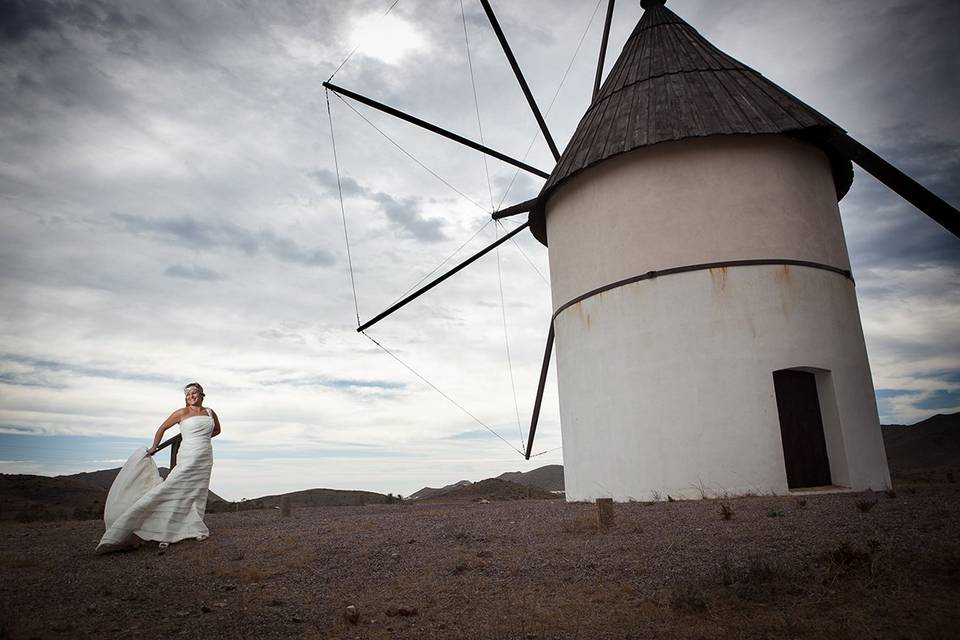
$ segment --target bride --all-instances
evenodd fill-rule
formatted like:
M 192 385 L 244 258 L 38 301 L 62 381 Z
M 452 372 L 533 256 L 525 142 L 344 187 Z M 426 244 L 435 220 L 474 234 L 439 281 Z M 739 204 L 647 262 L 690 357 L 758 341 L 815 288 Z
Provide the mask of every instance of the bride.
M 159 427 L 150 448 L 139 447 L 122 467 L 110 489 L 105 506 L 104 519 L 107 528 L 97 548 L 98 554 L 126 549 L 136 544 L 136 538 L 159 542 L 161 550 L 175 542 L 189 538 L 204 540 L 210 533 L 203 521 L 213 460 L 211 439 L 221 432 L 219 420 L 213 410 L 202 406 L 204 395 L 201 384 L 193 382 L 184 387 L 185 407 L 174 411 Z M 156 466 L 151 456 L 156 452 L 164 433 L 178 423 L 183 437 L 177 458 L 177 464 L 163 481 Z

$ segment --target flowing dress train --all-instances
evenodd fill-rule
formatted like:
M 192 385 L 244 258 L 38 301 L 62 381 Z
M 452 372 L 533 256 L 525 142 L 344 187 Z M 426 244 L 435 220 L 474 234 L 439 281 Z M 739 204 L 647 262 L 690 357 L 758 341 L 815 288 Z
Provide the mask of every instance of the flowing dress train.
M 129 548 L 135 535 L 144 540 L 172 543 L 189 538 L 206 538 L 210 532 L 203 522 L 213 461 L 211 439 L 214 423 L 211 410 L 207 409 L 207 415 L 190 416 L 179 423 L 183 438 L 177 457 L 177 464 L 163 481 L 152 457 L 146 455 L 146 449 L 141 447 L 134 452 L 124 465 L 111 486 L 105 506 L 104 518 L 106 530 L 97 548 L 98 554 Z

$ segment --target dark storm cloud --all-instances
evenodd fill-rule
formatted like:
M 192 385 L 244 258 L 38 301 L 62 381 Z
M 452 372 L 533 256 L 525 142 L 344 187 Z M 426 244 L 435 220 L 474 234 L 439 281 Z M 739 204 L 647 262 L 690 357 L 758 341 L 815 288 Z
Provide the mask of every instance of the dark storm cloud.
M 930 395 L 912 404 L 915 408 L 925 410 L 934 410 L 949 409 L 955 407 L 960 406 L 960 390 L 935 389 Z
M 440 231 L 441 222 L 436 219 L 428 219 L 421 216 L 418 210 L 418 199 L 410 197 L 402 198 L 396 198 L 381 191 L 371 195 L 374 200 L 379 203 L 389 220 L 418 240 L 431 242 L 441 240 L 445 238 L 444 234 Z
M 423 217 L 419 211 L 420 199 L 412 197 L 398 198 L 386 193 L 369 189 L 347 176 L 340 176 L 339 188 L 345 197 L 367 198 L 379 204 L 387 219 L 408 235 L 420 241 L 433 242 L 447 239 L 442 230 L 443 223 L 440 219 Z M 328 169 L 320 169 L 309 172 L 308 175 L 319 183 L 329 195 L 336 197 L 338 193 L 337 175 Z
M 369 380 L 342 378 L 314 377 L 305 377 L 261 382 L 266 386 L 283 385 L 298 387 L 323 387 L 341 390 L 370 389 L 385 391 L 393 391 L 405 389 L 407 385 L 403 383 L 375 379 Z
M 37 386 L 51 388 L 66 388 L 64 384 L 49 379 L 52 374 L 67 374 L 71 376 L 93 377 L 114 380 L 131 380 L 169 384 L 178 384 L 175 380 L 157 375 L 113 368 L 76 365 L 69 362 L 36 358 L 7 353 L 0 355 L 0 381 L 5 383 L 26 386 Z
M 127 214 L 115 213 L 111 216 L 121 224 L 125 231 L 135 234 L 148 234 L 163 239 L 175 240 L 183 246 L 193 249 L 234 250 L 252 256 L 263 252 L 281 261 L 310 267 L 319 266 L 331 266 L 334 262 L 333 253 L 321 248 L 311 249 L 302 247 L 292 239 L 278 235 L 270 230 L 252 231 L 231 223 L 207 223 L 188 216 L 177 218 L 150 218 Z
M 131 15 L 108 3 L 95 0 L 84 0 L 80 2 L 33 0 L 0 0 L 0 35 L 3 39 L 16 42 L 24 40 L 31 32 L 57 30 L 64 24 L 84 30 L 104 34 L 114 33 L 121 30 L 148 29 L 154 25 L 142 14 Z
M 31 31 L 45 31 L 50 30 L 54 27 L 55 21 L 54 17 L 55 13 L 53 3 L 27 0 L 0 0 L 0 36 L 4 40 L 15 41 L 22 41 Z
M 960 270 L 960 241 L 940 225 L 874 178 L 858 169 L 855 178 L 858 187 L 855 201 L 841 203 L 843 209 L 855 223 L 847 236 L 856 267 L 921 268 L 941 265 Z M 877 147 L 876 152 L 952 205 L 960 204 L 960 141 L 912 139 L 908 131 L 897 129 L 887 132 L 889 142 Z
M 165 276 L 202 281 L 216 281 L 224 279 L 225 276 L 214 270 L 197 265 L 182 265 L 178 264 L 169 266 L 164 272 Z
M 325 190 L 328 194 L 336 196 L 338 192 L 338 185 L 336 173 L 327 169 L 320 169 L 308 172 L 308 176 L 317 181 Z M 369 190 L 361 185 L 355 180 L 348 176 L 340 176 L 339 188 L 345 197 L 362 197 L 369 195 Z
M 24 373 L 5 371 L 0 370 L 0 385 L 35 387 L 54 389 L 65 389 L 66 385 L 58 383 L 53 383 L 35 375 L 30 373 Z

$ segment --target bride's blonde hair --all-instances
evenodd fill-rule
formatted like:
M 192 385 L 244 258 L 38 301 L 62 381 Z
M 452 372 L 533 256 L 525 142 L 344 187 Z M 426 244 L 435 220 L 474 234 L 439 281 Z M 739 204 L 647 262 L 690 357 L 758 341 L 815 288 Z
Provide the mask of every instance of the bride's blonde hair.
M 196 382 L 191 382 L 184 387 L 184 393 L 186 394 L 188 390 L 195 387 L 200 394 L 202 400 L 205 396 L 202 386 Z M 185 403 L 185 406 L 189 406 L 189 405 Z

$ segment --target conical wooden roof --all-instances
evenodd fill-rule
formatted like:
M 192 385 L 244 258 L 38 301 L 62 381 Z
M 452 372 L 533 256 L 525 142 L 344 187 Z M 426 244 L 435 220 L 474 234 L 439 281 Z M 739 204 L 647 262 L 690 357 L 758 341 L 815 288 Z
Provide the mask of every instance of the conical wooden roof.
M 801 137 L 820 145 L 828 154 L 832 165 L 838 200 L 849 190 L 853 176 L 851 162 L 819 143 L 825 134 L 841 129 L 827 118 L 758 73 L 716 48 L 659 0 L 649 0 L 642 3 L 646 10 L 632 33 L 598 94 L 586 112 L 539 196 L 537 205 L 530 215 L 532 233 L 543 243 L 547 245 L 544 208 L 551 192 L 565 180 L 583 170 L 615 156 L 651 145 L 690 138 L 734 134 L 787 134 Z

